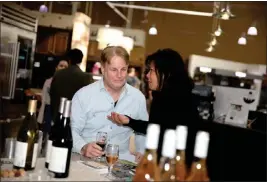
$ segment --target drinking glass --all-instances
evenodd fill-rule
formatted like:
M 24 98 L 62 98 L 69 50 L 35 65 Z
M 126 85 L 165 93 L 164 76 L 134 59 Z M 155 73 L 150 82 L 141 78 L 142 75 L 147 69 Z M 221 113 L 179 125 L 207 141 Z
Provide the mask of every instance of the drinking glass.
M 105 151 L 106 143 L 107 143 L 107 139 L 108 137 L 107 132 L 101 132 L 101 131 L 97 133 L 96 140 L 96 144 L 100 146 L 102 149 L 102 151 Z M 104 153 L 102 156 L 97 158 L 100 162 L 101 161 L 101 157 L 104 157 L 105 155 Z
M 106 160 L 108 167 L 108 174 L 104 177 L 107 177 L 108 179 L 112 179 L 116 178 L 111 174 L 112 169 L 114 165 L 117 161 L 119 157 L 119 146 L 115 144 L 108 144 L 106 147 Z
M 5 141 L 5 147 L 4 156 L 2 157 L 7 158 L 9 158 L 7 159 L 13 160 L 15 151 L 16 139 L 17 138 L 6 138 Z
M 25 180 L 30 181 L 51 181 L 51 179 L 53 176 L 53 174 L 44 169 L 37 169 L 33 171 L 27 173 Z

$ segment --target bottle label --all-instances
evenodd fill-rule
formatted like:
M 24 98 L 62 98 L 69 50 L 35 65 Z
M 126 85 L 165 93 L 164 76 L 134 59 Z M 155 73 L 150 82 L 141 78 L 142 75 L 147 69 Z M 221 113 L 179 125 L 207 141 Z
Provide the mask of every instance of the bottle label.
M 15 154 L 14 161 L 14 165 L 20 167 L 25 167 L 26 162 L 27 152 L 28 143 L 24 142 L 16 141 Z
M 52 144 L 52 140 L 48 140 L 46 154 L 46 158 L 45 162 L 49 163 L 50 161 L 51 152 Z
M 50 157 L 49 170 L 53 172 L 64 173 L 66 168 L 66 164 L 67 160 L 68 150 L 67 148 L 63 148 L 57 147 L 52 146 L 51 153 Z
M 32 162 L 31 167 L 33 167 L 33 169 L 36 165 L 37 158 L 38 154 L 38 143 L 35 143 L 34 145 Z

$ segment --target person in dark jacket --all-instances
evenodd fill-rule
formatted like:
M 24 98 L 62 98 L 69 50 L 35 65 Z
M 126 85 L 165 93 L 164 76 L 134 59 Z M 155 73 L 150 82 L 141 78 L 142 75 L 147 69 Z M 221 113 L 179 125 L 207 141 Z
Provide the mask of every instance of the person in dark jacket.
M 162 49 L 148 56 L 146 60 L 146 66 L 148 67 L 146 77 L 148 80 L 149 87 L 152 92 L 153 99 L 151 104 L 151 108 L 149 118 L 149 122 L 137 121 L 127 116 L 122 115 L 113 112 L 108 118 L 118 124 L 123 124 L 126 126 L 130 127 L 136 132 L 145 134 L 149 123 L 154 123 L 159 124 L 161 128 L 158 149 L 158 161 L 161 156 L 162 145 L 163 141 L 163 136 L 166 129 L 176 129 L 176 125 L 185 125 L 189 127 L 188 132 L 191 133 L 190 126 L 194 126 L 194 123 L 198 118 L 197 110 L 193 100 L 192 91 L 194 85 L 192 80 L 189 76 L 182 58 L 179 53 L 171 49 Z M 188 141 L 194 140 L 193 134 L 188 137 Z M 190 149 L 192 144 L 187 144 Z
M 90 74 L 86 73 L 85 73 L 80 69 L 79 65 L 82 61 L 83 57 L 83 52 L 78 49 L 73 49 L 68 52 L 67 57 L 69 61 L 70 66 L 66 69 L 58 71 L 53 78 L 53 81 L 52 81 L 50 90 L 51 104 L 52 119 L 55 119 L 58 109 L 61 97 L 65 97 L 69 100 L 72 100 L 72 98 L 77 91 L 81 88 L 93 82 L 92 76 Z

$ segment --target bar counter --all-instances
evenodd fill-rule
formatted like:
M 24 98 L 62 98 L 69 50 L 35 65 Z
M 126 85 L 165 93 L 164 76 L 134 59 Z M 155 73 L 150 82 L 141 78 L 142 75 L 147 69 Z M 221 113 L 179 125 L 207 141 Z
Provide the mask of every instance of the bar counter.
M 80 158 L 80 155 L 72 153 L 72 157 L 70 166 L 69 177 L 67 178 L 53 178 L 48 175 L 48 170 L 44 167 L 45 165 L 45 158 L 38 158 L 37 161 L 35 170 L 31 171 L 26 171 L 25 175 L 22 177 L 5 178 L 1 178 L 1 181 L 110 181 L 110 180 L 100 175 L 101 173 L 100 171 L 96 170 L 85 165 L 79 162 Z M 12 169 L 13 165 L 5 163 L 1 165 L 1 170 L 10 169 Z

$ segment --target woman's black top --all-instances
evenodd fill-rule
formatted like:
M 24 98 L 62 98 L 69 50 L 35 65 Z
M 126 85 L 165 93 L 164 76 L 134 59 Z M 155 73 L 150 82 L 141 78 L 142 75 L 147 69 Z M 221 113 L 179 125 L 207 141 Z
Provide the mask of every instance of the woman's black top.
M 129 124 L 125 125 L 130 127 L 137 133 L 146 134 L 147 127 L 149 123 L 154 123 L 160 125 L 160 134 L 158 148 L 158 160 L 161 156 L 161 153 L 163 141 L 163 136 L 166 129 L 176 129 L 176 126 L 179 125 L 194 126 L 193 124 L 197 119 L 197 111 L 193 99 L 191 92 L 180 91 L 178 87 L 177 89 L 168 89 L 168 91 L 161 92 L 157 91 L 152 92 L 153 99 L 151 104 L 151 108 L 149 116 L 149 120 L 148 122 L 140 120 L 135 120 L 130 118 Z M 190 136 L 188 134 L 188 140 L 190 140 Z M 192 147 L 187 145 L 188 148 Z M 190 132 L 190 128 L 188 132 Z

